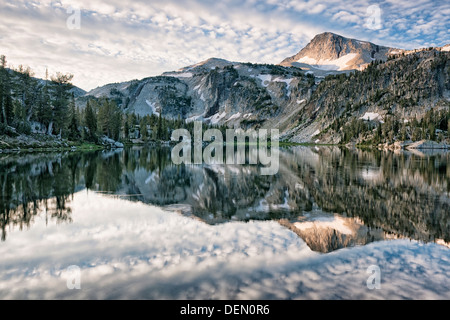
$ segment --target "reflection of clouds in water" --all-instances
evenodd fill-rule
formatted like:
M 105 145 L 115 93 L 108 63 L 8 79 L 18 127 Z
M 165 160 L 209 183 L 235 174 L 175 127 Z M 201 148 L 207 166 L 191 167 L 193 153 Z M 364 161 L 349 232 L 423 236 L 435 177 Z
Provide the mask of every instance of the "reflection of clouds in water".
M 73 224 L 45 226 L 45 219 L 39 218 L 30 230 L 11 233 L 6 242 L 1 244 L 0 298 L 30 298 L 34 299 L 69 298 L 104 299 L 110 298 L 191 299 L 230 299 L 359 298 L 449 298 L 450 286 L 449 282 L 450 260 L 448 249 L 434 244 L 424 245 L 404 240 L 381 242 L 362 247 L 341 250 L 325 255 L 312 252 L 298 236 L 274 222 L 229 223 L 213 226 L 147 205 L 108 198 L 84 191 L 75 195 L 73 202 Z M 378 264 L 382 271 L 382 290 L 371 291 L 366 288 L 367 266 Z M 67 290 L 64 270 L 72 264 L 81 266 L 81 290 Z

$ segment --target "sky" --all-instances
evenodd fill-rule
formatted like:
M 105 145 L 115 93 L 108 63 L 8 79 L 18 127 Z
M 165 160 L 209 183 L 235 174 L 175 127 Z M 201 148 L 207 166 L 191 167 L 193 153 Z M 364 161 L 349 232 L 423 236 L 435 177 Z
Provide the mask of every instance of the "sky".
M 21 64 L 31 67 L 36 77 L 43 78 L 47 67 L 50 75 L 60 72 L 74 74 L 73 84 L 85 90 L 90 90 L 105 84 L 159 75 L 164 72 L 171 71 L 214 57 L 232 61 L 276 64 L 300 51 L 315 35 L 326 31 L 382 45 L 405 49 L 440 46 L 450 43 L 450 2 L 446 0 L 386 0 L 382 1 L 364 0 L 220 0 L 115 0 L 107 1 L 85 0 L 36 1 L 14 0 L 0 0 L 0 54 L 6 56 L 9 67 L 17 67 Z

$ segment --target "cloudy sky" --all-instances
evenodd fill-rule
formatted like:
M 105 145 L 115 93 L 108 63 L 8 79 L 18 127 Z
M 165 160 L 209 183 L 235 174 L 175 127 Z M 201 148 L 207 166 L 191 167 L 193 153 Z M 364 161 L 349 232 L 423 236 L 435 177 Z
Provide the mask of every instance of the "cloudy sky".
M 86 90 L 108 83 L 117 82 L 157 75 L 214 57 L 243 62 L 276 63 L 298 52 L 318 33 L 327 31 L 384 45 L 408 49 L 421 47 L 440 46 L 450 43 L 450 3 L 446 0 L 386 0 L 382 1 L 366 0 L 199 0 L 115 0 L 107 1 L 85 0 L 36 1 L 14 0 L 0 0 L 0 54 L 6 55 L 9 65 L 15 67 L 21 64 L 30 66 L 38 77 L 44 77 L 46 67 L 51 75 L 58 71 L 75 74 L 74 84 Z

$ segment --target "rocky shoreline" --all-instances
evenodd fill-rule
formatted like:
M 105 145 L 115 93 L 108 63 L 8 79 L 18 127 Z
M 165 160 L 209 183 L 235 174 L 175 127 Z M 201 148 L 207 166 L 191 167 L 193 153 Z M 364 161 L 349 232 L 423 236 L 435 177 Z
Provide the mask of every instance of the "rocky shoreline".
M 70 150 L 74 151 L 79 150 L 115 149 L 119 149 L 125 146 L 121 143 L 105 137 L 99 138 L 99 143 L 76 142 L 54 136 L 43 134 L 22 135 L 24 134 L 13 137 L 5 135 L 0 135 L 0 153 L 29 152 L 40 151 L 38 152 L 57 150 Z
M 385 143 L 387 144 L 379 144 L 379 148 L 394 150 L 425 150 L 423 149 L 432 150 L 450 150 L 450 145 L 445 142 L 438 143 L 434 141 L 428 140 L 422 140 L 418 141 L 397 141 L 392 144 Z

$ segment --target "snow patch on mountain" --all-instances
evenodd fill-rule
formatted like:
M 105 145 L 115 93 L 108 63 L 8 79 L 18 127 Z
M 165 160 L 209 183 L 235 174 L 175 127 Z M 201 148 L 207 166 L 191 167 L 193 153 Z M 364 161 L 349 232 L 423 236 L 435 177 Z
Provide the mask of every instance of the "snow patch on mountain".
M 287 79 L 285 79 L 277 78 L 272 81 L 274 82 L 282 82 L 286 83 L 287 86 L 288 96 L 290 96 L 290 83 L 292 82 L 293 78 Z
M 231 120 L 240 118 L 241 117 L 241 113 L 239 111 L 238 113 L 233 115 L 229 118 L 228 117 L 228 121 L 227 119 L 226 122 Z
M 265 74 L 261 74 L 257 76 L 261 81 L 263 86 L 266 87 L 268 86 L 272 78 L 272 75 Z
M 221 112 L 223 113 L 217 113 L 210 117 L 203 119 L 205 120 L 209 120 L 210 122 L 210 124 L 216 124 L 227 115 L 226 112 Z
M 185 72 L 183 73 L 169 73 L 163 74 L 166 76 L 180 78 L 189 78 L 193 77 L 193 73 L 189 72 Z
M 306 56 L 298 60 L 297 62 L 302 63 L 308 64 L 312 66 L 317 69 L 329 71 L 340 71 L 345 70 L 349 67 L 349 63 L 359 55 L 355 53 L 349 53 L 337 59 L 329 60 L 331 59 L 323 59 L 317 60 L 313 58 Z
M 378 121 L 382 123 L 383 123 L 382 118 L 379 113 L 367 112 L 359 119 L 370 121 Z
M 156 108 L 155 104 L 147 100 L 145 100 L 147 105 L 151 108 L 152 112 L 152 114 L 156 114 L 154 115 L 159 116 L 159 114 L 156 110 Z

